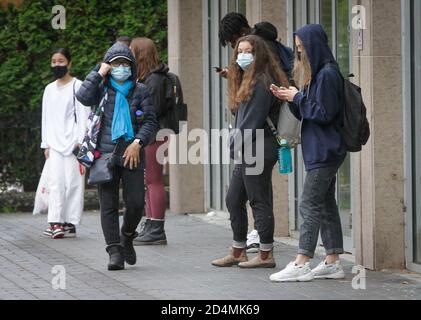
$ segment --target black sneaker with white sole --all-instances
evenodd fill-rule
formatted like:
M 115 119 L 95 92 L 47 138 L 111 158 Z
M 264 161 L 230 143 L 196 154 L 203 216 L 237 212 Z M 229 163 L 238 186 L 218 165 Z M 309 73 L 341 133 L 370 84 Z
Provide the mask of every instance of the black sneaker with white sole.
M 76 237 L 76 229 L 75 225 L 69 223 L 65 223 L 63 226 L 64 232 L 64 238 L 72 238 Z

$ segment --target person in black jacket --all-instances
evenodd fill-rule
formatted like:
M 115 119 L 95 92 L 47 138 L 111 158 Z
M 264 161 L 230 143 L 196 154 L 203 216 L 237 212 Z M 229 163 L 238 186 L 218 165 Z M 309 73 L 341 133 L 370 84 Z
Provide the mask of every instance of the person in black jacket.
M 224 16 L 219 25 L 219 38 L 221 45 L 225 47 L 229 42 L 234 49 L 239 38 L 246 35 L 255 35 L 263 39 L 275 57 L 280 66 L 287 76 L 290 81 L 292 80 L 292 72 L 294 57 L 293 50 L 278 41 L 278 33 L 276 27 L 269 22 L 262 22 L 255 24 L 253 29 L 249 24 L 245 16 L 240 13 L 234 12 L 230 12 Z M 248 234 L 247 247 L 247 252 L 252 253 L 257 252 L 260 240 L 256 227 Z M 222 77 L 226 78 L 228 74 L 228 68 L 223 68 L 219 73 Z
M 293 50 L 290 48 L 282 44 L 278 39 L 278 33 L 276 27 L 269 22 L 262 22 L 255 24 L 253 29 L 249 24 L 245 16 L 240 13 L 234 12 L 230 12 L 224 16 L 219 25 L 219 38 L 221 45 L 225 47 L 229 42 L 234 49 L 239 38 L 246 35 L 255 35 L 261 37 L 266 43 L 275 56 L 284 72 L 287 74 L 289 79 L 291 78 L 294 58 Z M 229 70 L 225 68 L 220 72 L 221 76 L 226 77 Z
M 219 267 L 230 267 L 236 265 L 242 268 L 272 268 L 276 266 L 273 256 L 273 243 L 274 225 L 272 183 L 272 172 L 277 159 L 278 144 L 267 123 L 268 116 L 275 124 L 279 114 L 279 104 L 276 98 L 270 93 L 270 85 L 274 83 L 284 86 L 288 85 L 287 77 L 266 44 L 260 37 L 249 35 L 239 39 L 232 57 L 228 81 L 229 107 L 235 115 L 235 130 L 230 143 L 231 157 L 239 162 L 235 166 L 226 198 L 226 203 L 230 216 L 233 233 L 233 244 L 228 256 L 212 261 L 213 265 Z M 256 227 L 260 237 L 259 254 L 253 259 L 248 261 L 246 250 L 248 219 L 246 206 L 248 200 L 252 209 Z M 260 167 L 262 163 L 262 172 L 256 174 L 249 169 L 253 167 Z M 251 154 L 257 155 L 257 160 L 253 163 L 246 157 Z M 264 152 L 258 153 L 259 148 Z
M 145 148 L 146 166 L 146 198 L 145 213 L 146 219 L 143 228 L 139 233 L 139 235 L 134 241 L 134 245 L 167 245 L 167 240 L 164 228 L 166 205 L 166 197 L 163 173 L 163 165 L 156 157 L 158 150 L 166 141 L 158 141 L 154 140 L 149 146 Z M 163 122 L 167 108 L 168 96 L 167 91 L 172 89 L 172 85 L 168 76 L 169 69 L 167 65 L 159 62 L 158 54 L 156 46 L 152 40 L 148 38 L 136 38 L 132 40 L 130 47 L 135 57 L 138 70 L 138 81 L 145 84 L 151 95 L 154 105 L 160 129 L 166 128 Z
M 79 101 L 86 106 L 94 106 L 99 104 L 102 98 L 106 97 L 100 131 L 97 144 L 97 151 L 102 154 L 115 152 L 116 158 L 112 181 L 98 186 L 98 190 L 101 212 L 101 223 L 110 259 L 107 270 L 119 270 L 124 269 L 124 261 L 131 265 L 136 264 L 136 253 L 133 247 L 133 239 L 137 236 L 136 229 L 141 219 L 144 206 L 144 149 L 153 139 L 157 130 L 157 123 L 154 106 L 146 86 L 136 83 L 137 73 L 135 60 L 129 48 L 121 43 L 116 43 L 106 53 L 98 71 L 94 70 L 89 74 L 76 95 Z M 119 209 L 119 188 L 121 179 L 123 187 L 123 196 L 126 208 L 120 233 L 118 207 Z

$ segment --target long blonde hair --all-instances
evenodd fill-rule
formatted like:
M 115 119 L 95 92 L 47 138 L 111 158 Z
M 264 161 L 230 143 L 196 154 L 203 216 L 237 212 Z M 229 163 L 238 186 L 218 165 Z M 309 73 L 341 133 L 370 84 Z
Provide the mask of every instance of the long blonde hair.
M 276 58 L 264 41 L 259 36 L 249 35 L 239 39 L 233 52 L 230 66 L 228 74 L 228 88 L 229 106 L 230 110 L 234 112 L 237 111 L 241 103 L 247 101 L 252 97 L 257 80 L 263 81 L 263 83 L 269 90 L 270 84 L 275 83 L 286 87 L 290 86 L 287 77 L 281 68 Z M 243 71 L 236 62 L 238 53 L 238 47 L 241 42 L 249 42 L 253 48 L 254 62 L 250 65 L 246 71 Z
M 298 59 L 298 55 L 297 48 L 295 48 L 295 58 L 293 72 L 293 78 L 295 83 L 301 91 L 304 87 L 305 87 L 309 85 L 312 79 L 312 72 L 310 62 L 306 51 L 304 47 L 302 49 L 301 56 L 301 60 Z
M 155 43 L 151 39 L 143 37 L 139 37 L 134 39 L 133 39 L 130 45 L 132 51 L 135 57 L 137 68 L 138 80 L 144 80 L 147 75 L 159 67 L 159 59 L 157 49 Z

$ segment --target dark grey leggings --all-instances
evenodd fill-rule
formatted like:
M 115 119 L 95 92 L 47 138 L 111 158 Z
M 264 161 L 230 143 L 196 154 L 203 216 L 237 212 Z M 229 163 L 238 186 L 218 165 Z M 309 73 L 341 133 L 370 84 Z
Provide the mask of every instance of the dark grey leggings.
M 327 255 L 344 253 L 343 244 L 343 236 L 339 212 L 335 196 L 336 186 L 336 175 L 339 167 L 328 167 L 326 168 L 321 168 L 308 171 L 306 176 L 299 209 L 301 215 L 304 220 L 300 228 L 300 232 L 299 249 L 298 253 L 313 258 L 317 244 L 319 233 L 320 232 L 324 247 Z
M 276 161 L 269 162 L 265 161 L 265 166 L 262 174 L 258 175 L 246 175 L 246 165 L 236 165 L 234 169 L 226 199 L 226 204 L 230 215 L 231 225 L 233 232 L 234 246 L 240 248 L 246 248 L 248 225 L 248 216 L 246 208 L 247 201 L 249 201 L 252 210 L 256 228 L 260 237 L 260 248 L 265 251 L 269 251 L 273 248 L 274 224 L 272 182 L 272 172 Z

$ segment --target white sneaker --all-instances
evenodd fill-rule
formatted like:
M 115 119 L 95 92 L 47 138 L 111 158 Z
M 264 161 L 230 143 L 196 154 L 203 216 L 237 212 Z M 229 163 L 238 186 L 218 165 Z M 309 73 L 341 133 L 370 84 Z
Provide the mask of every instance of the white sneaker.
M 332 264 L 327 264 L 326 261 L 322 261 L 316 268 L 312 270 L 312 273 L 315 279 L 341 279 L 345 278 L 345 273 L 343 269 L 339 260 Z
M 257 230 L 252 230 L 247 236 L 247 253 L 255 253 L 259 252 L 260 242 L 260 238 L 258 233 Z
M 298 265 L 297 266 L 295 262 L 291 262 L 286 268 L 277 273 L 271 275 L 270 280 L 274 282 L 304 282 L 311 281 L 314 279 L 313 275 L 311 271 L 310 264 L 309 262 L 304 265 Z

